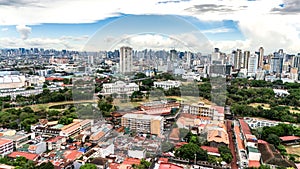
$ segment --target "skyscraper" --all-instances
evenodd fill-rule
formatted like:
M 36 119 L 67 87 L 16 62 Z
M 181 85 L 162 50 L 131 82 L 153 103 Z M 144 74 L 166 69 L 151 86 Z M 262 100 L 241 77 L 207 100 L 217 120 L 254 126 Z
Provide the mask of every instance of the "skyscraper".
M 240 69 L 242 64 L 242 50 L 241 49 L 237 49 L 237 51 L 233 51 L 234 63 L 233 62 L 234 66 L 234 69 Z
M 261 47 L 259 49 L 259 55 L 258 60 L 259 64 L 258 62 L 258 68 L 263 69 L 263 67 L 264 61 L 263 63 L 264 57 L 264 49 L 265 48 Z
M 250 58 L 249 56 L 248 69 L 248 76 L 255 76 L 257 69 L 258 59 L 258 55 L 256 54 L 251 54 Z
M 248 69 L 249 58 L 250 56 L 250 51 L 244 51 L 243 62 L 243 63 L 242 67 Z
M 132 72 L 132 48 L 128 47 L 121 47 L 120 50 L 120 73 L 128 73 Z

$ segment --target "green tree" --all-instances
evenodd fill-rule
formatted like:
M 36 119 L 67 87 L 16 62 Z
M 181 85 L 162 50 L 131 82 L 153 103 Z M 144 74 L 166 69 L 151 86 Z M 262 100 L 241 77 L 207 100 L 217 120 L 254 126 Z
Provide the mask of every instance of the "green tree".
M 80 165 L 80 169 L 97 169 L 97 166 L 95 164 L 87 163 L 85 164 L 81 166 Z
M 278 146 L 280 143 L 280 139 L 277 135 L 273 134 L 270 134 L 266 139 L 267 142 L 271 144 L 275 144 L 273 145 Z
M 38 168 L 36 169 L 54 169 L 54 165 L 50 162 L 45 162 L 40 165 L 36 167 Z
M 223 160 L 224 161 L 227 163 L 230 163 L 232 161 L 233 157 L 230 149 L 228 148 L 230 147 L 225 146 L 221 146 L 219 147 L 218 148 L 218 149 L 220 153 L 221 157 Z
M 195 154 L 197 160 L 205 161 L 209 158 L 208 157 L 207 151 L 206 151 L 202 149 L 196 144 L 192 143 L 188 143 L 175 150 L 175 156 L 178 157 L 185 159 L 194 160 L 195 158 Z

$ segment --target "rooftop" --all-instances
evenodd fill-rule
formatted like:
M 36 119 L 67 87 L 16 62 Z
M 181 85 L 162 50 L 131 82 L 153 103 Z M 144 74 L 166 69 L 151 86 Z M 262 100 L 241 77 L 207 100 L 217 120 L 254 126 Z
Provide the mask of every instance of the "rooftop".
M 11 142 L 12 142 L 12 140 L 1 138 L 0 139 L 0 146 L 7 144 Z
M 249 167 L 253 167 L 257 168 L 260 167 L 260 161 L 249 160 L 248 168 Z
M 80 157 L 83 153 L 79 151 L 75 150 L 68 150 L 63 153 L 64 158 L 69 160 L 73 161 Z
M 22 156 L 29 160 L 35 161 L 34 160 L 40 155 L 36 154 L 25 152 L 13 151 L 15 152 L 13 152 L 7 156 L 11 158 L 16 158 L 20 156 Z
M 280 140 L 283 141 L 291 141 L 300 140 L 300 137 L 296 136 L 284 136 L 280 137 Z
M 250 134 L 251 135 L 252 134 L 249 126 L 243 119 L 239 119 L 239 124 L 240 122 L 241 129 L 244 135 L 245 134 Z
M 219 153 L 218 148 L 217 147 L 205 146 L 201 146 L 202 149 L 207 151 L 208 152 L 215 153 Z
M 160 169 L 183 169 L 183 167 L 175 164 L 169 163 L 160 163 L 159 168 Z
M 164 118 L 160 116 L 151 115 L 139 114 L 128 113 L 124 115 L 123 118 L 131 118 L 145 120 L 147 119 L 152 120 L 161 120 Z

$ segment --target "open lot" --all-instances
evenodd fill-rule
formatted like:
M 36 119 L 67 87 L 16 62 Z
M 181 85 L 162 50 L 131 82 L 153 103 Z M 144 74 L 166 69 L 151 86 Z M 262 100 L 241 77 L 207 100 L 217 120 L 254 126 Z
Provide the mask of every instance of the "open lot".
M 300 149 L 300 145 L 294 145 L 292 146 L 285 146 L 288 154 L 297 154 L 299 157 L 295 159 L 298 161 L 300 161 Z

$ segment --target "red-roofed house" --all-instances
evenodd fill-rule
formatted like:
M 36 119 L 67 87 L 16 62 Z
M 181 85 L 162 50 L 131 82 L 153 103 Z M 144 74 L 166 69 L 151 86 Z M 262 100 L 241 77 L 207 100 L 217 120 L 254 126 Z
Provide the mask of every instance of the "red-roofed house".
M 300 137 L 296 136 L 282 136 L 284 137 L 280 137 L 281 142 L 284 144 L 290 144 L 288 145 L 292 144 L 296 144 L 300 143 Z
M 249 159 L 248 167 L 252 167 L 259 168 L 260 166 L 260 161 L 250 160 Z
M 75 150 L 68 150 L 64 152 L 63 155 L 64 158 L 69 160 L 74 161 L 82 156 L 83 152 L 82 152 Z
M 252 134 L 249 126 L 243 119 L 239 119 L 239 122 L 241 127 L 241 131 L 242 131 L 244 135 L 249 134 L 251 135 Z
M 140 163 L 140 159 L 135 158 L 131 158 L 127 157 L 127 159 L 126 157 L 122 164 L 126 164 L 133 165 L 134 164 L 139 165 Z
M 175 164 L 169 163 L 160 163 L 159 168 L 160 169 L 183 169 L 183 167 Z
M 36 161 L 38 159 L 39 155 L 37 154 L 30 153 L 26 152 L 21 152 L 15 151 L 13 152 L 7 156 L 11 158 L 16 158 L 22 156 L 29 160 Z
M 53 137 L 49 139 L 46 141 L 47 145 L 47 149 L 50 150 L 56 149 L 60 149 L 61 145 L 66 142 L 66 138 L 62 136 L 55 136 L 57 137 Z
M 217 147 L 205 146 L 201 146 L 202 149 L 207 151 L 207 153 L 211 155 L 218 156 L 219 158 L 220 154 Z

